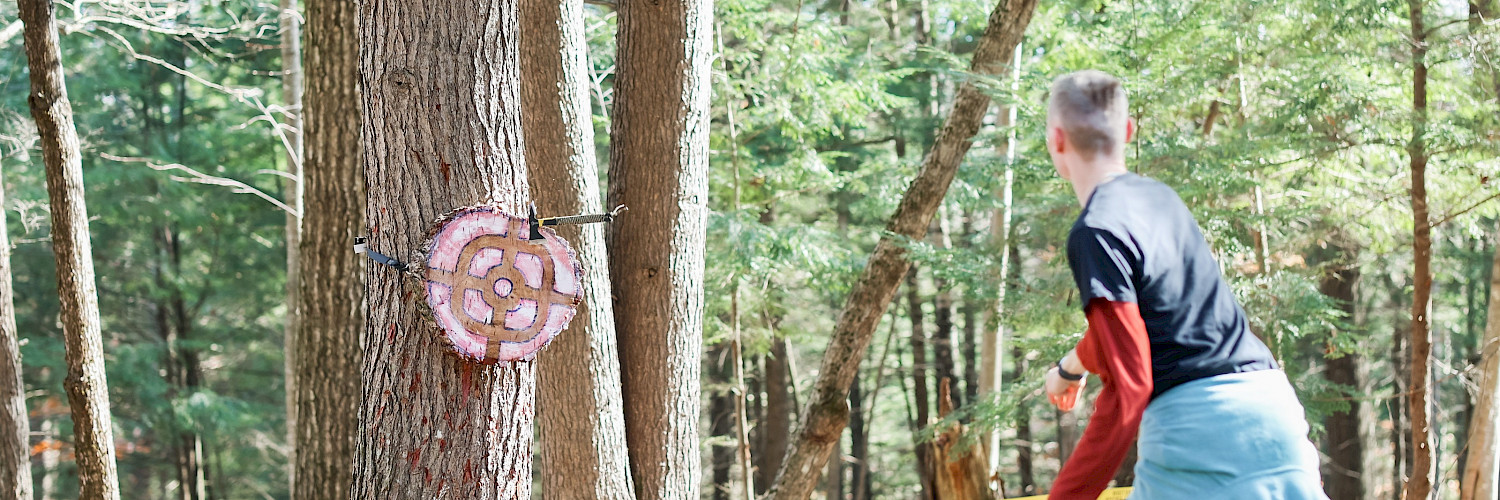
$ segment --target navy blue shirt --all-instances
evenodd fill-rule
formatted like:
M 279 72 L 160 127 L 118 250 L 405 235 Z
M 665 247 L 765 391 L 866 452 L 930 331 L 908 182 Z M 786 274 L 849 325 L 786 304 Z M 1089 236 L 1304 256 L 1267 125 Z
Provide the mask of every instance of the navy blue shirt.
M 1154 388 L 1152 398 L 1184 383 L 1216 375 L 1277 368 L 1268 347 L 1251 333 L 1245 313 L 1232 294 L 1193 216 L 1171 187 L 1154 180 L 1127 172 L 1098 186 L 1072 228 L 1068 238 L 1068 259 L 1085 308 L 1092 299 L 1137 303 L 1150 338 Z

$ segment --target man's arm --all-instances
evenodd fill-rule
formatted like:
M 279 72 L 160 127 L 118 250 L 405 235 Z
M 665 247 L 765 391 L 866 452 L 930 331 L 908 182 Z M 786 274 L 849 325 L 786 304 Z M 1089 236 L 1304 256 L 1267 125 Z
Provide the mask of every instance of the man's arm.
M 1088 329 L 1076 350 L 1078 360 L 1088 371 L 1098 374 L 1103 383 L 1103 388 L 1095 404 L 1095 411 L 1077 448 L 1054 483 L 1050 499 L 1077 500 L 1095 500 L 1107 486 L 1136 436 L 1144 410 L 1149 403 L 1153 387 L 1150 342 L 1137 303 L 1093 299 L 1087 306 Z

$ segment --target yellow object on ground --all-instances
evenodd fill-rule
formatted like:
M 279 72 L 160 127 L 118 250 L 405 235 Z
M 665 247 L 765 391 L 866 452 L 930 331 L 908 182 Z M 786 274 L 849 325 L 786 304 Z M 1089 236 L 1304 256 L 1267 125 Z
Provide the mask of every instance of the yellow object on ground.
M 1133 489 L 1129 487 L 1123 488 L 1111 488 L 1104 491 L 1101 495 L 1098 500 L 1125 500 Z M 1035 496 L 1022 497 L 1009 499 L 1010 500 L 1046 500 L 1048 495 L 1039 495 Z

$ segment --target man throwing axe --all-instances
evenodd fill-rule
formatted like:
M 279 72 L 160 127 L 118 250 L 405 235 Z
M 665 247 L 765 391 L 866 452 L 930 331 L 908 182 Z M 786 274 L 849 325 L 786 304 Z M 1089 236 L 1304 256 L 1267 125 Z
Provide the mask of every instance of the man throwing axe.
M 1135 123 L 1127 117 L 1126 94 L 1119 79 L 1098 71 L 1082 71 L 1060 77 L 1052 84 L 1046 133 L 1047 148 L 1059 175 L 1070 182 L 1083 208 L 1068 236 L 1068 257 L 1089 325 L 1082 341 L 1046 374 L 1045 388 L 1054 404 L 1069 411 L 1087 373 L 1097 374 L 1104 385 L 1084 435 L 1055 482 L 1050 499 L 1094 500 L 1107 485 L 1139 432 L 1138 455 L 1132 499 L 1152 500 L 1263 499 L 1327 499 L 1320 488 L 1318 455 L 1310 440 L 1302 407 L 1267 347 L 1250 332 L 1245 314 L 1228 287 L 1194 218 L 1172 188 L 1125 170 L 1124 146 L 1133 136 Z

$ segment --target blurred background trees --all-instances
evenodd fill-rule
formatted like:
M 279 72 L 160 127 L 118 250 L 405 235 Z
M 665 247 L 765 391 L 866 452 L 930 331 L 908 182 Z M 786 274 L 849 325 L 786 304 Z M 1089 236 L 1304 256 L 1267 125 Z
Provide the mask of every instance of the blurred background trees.
M 1044 492 L 1087 422 L 1089 407 L 1058 415 L 1038 393 L 1040 372 L 1075 341 L 1084 325 L 1060 244 L 1079 207 L 1042 149 L 1045 88 L 1059 74 L 1092 66 L 1124 77 L 1141 133 L 1129 149 L 1131 169 L 1174 186 L 1193 210 L 1253 324 L 1295 381 L 1324 458 L 1325 484 L 1333 498 L 1396 498 L 1415 469 L 1411 389 L 1417 222 L 1413 217 L 1412 155 L 1422 146 L 1431 252 L 1430 360 L 1414 370 L 1426 383 L 1433 488 L 1438 498 L 1454 498 L 1494 468 L 1495 441 L 1493 400 L 1477 392 L 1494 384 L 1495 328 L 1489 321 L 1500 196 L 1500 31 L 1495 0 L 1424 2 L 1415 33 L 1410 1 L 1067 1 L 1038 4 L 1010 69 L 989 77 L 967 70 L 993 0 L 718 0 L 713 6 L 702 342 L 701 375 L 702 497 L 739 498 L 772 485 L 844 303 L 966 82 L 994 100 L 925 238 L 898 238 L 914 267 L 879 322 L 849 394 L 850 416 L 814 498 L 909 498 L 927 496 L 917 450 L 954 423 L 964 424 L 957 445 L 985 447 L 1006 496 Z M 280 6 L 240 0 L 124 3 L 81 0 L 57 4 L 64 66 L 81 142 L 123 498 L 288 498 L 284 344 L 289 184 L 286 128 L 296 103 L 284 103 Z M 13 4 L 0 4 L 0 155 L 37 498 L 71 497 L 77 489 L 41 155 L 27 107 L 27 69 Z M 617 23 L 612 1 L 584 7 L 587 79 L 598 165 L 610 165 Z M 993 330 L 1000 384 L 984 381 L 983 343 Z M 1418 52 L 1425 69 L 1425 107 L 1413 106 Z M 532 176 L 564 176 L 565 164 L 531 164 Z M 945 377 L 956 409 L 941 417 L 938 398 Z M 730 341 L 741 339 L 743 380 L 736 380 Z M 739 405 L 749 429 L 743 441 L 736 429 Z M 749 447 L 749 468 L 739 466 L 741 440 Z

